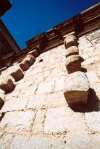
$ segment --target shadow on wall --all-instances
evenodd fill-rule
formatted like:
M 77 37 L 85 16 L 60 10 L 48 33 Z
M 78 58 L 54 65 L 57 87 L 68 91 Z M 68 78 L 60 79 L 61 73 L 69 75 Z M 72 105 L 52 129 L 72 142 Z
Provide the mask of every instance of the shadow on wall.
M 95 92 L 94 89 L 90 88 L 88 97 L 87 104 L 83 104 L 81 103 L 72 105 L 70 108 L 75 112 L 87 112 L 100 111 L 100 101 Z

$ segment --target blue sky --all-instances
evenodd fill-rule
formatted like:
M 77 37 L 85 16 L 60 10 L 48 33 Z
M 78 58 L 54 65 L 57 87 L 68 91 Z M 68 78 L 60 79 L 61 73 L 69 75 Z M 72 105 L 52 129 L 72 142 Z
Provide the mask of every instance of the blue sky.
M 99 3 L 100 1 L 100 0 L 10 0 L 11 4 L 12 2 L 12 7 L 2 18 L 2 20 L 14 38 L 20 47 L 22 49 L 26 47 L 25 42 L 39 34 L 43 32 L 45 32 L 55 26 L 70 18 L 88 8 L 95 4 Z

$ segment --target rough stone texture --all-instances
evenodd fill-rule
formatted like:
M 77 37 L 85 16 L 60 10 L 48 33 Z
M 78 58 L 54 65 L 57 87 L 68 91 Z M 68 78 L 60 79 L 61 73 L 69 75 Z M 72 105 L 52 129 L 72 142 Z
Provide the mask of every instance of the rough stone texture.
M 7 78 L 2 78 L 1 76 L 0 81 L 0 88 L 6 92 L 4 93 L 6 93 L 10 92 L 14 89 L 15 85 L 11 79 Z
M 37 57 L 39 55 L 37 49 L 35 49 L 32 51 L 28 53 L 31 54 L 35 57 Z
M 15 66 L 14 65 L 14 69 L 13 69 L 11 73 L 10 71 L 10 75 L 16 80 L 14 81 L 18 81 L 24 77 L 23 71 L 19 68 L 21 67 Z
M 80 56 L 76 55 L 72 55 L 68 57 L 67 56 L 66 62 L 65 66 L 66 64 L 66 68 L 69 74 L 74 72 L 82 70 L 81 69 L 81 67 Z
M 31 124 L 34 119 L 35 113 L 33 111 L 29 111 L 23 112 L 24 111 L 20 111 L 16 112 L 10 112 L 6 113 L 1 121 L 0 126 L 0 130 L 4 131 L 5 132 L 12 133 L 16 133 L 25 134 L 29 133 L 31 128 Z
M 74 108 L 68 106 L 67 102 L 63 93 L 64 91 L 64 84 L 69 75 L 66 69 L 65 64 L 66 59 L 65 55 L 67 50 L 64 45 L 59 46 L 40 54 L 36 59 L 33 65 L 29 66 L 29 62 L 27 71 L 24 71 L 24 77 L 19 81 L 15 82 L 16 86 L 14 90 L 10 93 L 5 94 L 4 91 L 0 90 L 0 97 L 5 101 L 3 106 L 0 112 L 0 149 L 29 149 L 33 148 L 40 149 L 99 149 L 100 147 L 99 112 L 100 114 L 100 67 L 100 39 L 98 35 L 93 40 L 94 34 L 99 31 L 94 31 L 95 33 L 88 33 L 87 35 L 83 36 L 78 39 L 79 45 L 78 47 L 79 51 L 79 55 L 83 58 L 82 67 L 82 71 L 86 72 L 87 77 L 90 82 L 90 90 L 87 104 L 82 104 L 82 109 L 79 105 L 79 109 L 75 110 Z M 11 77 L 7 75 L 15 65 L 2 72 L 1 76 L 6 77 Z M 83 84 L 83 88 L 88 85 Z M 91 109 L 92 106 L 96 108 Z M 88 41 L 91 40 L 92 44 Z M 69 83 L 65 85 L 69 86 Z M 90 104 L 90 107 L 87 105 Z
M 99 82 L 99 79 L 97 75 L 92 71 L 91 72 L 87 72 L 86 74 L 88 78 L 90 83 L 93 84 L 91 83 Z
M 94 112 L 90 113 L 85 113 L 85 117 L 87 122 L 87 124 L 90 130 L 95 133 L 95 132 L 100 133 L 100 112 Z
M 12 141 L 13 135 L 9 134 L 7 135 L 5 135 L 0 138 L 0 149 L 9 149 L 11 141 Z
M 19 65 L 23 71 L 27 71 L 25 70 L 29 69 L 30 65 L 28 61 L 27 60 L 23 60 Z
M 20 136 L 16 136 L 12 142 L 10 146 L 10 149 L 27 149 L 27 147 L 28 137 Z
M 67 134 L 66 137 L 66 148 L 73 149 L 87 149 L 85 148 L 90 149 L 95 149 L 93 148 L 99 149 L 100 147 L 100 135 L 96 134 L 98 135 L 81 134 Z
M 47 111 L 46 118 L 44 125 L 44 132 L 48 134 L 53 134 L 51 133 L 57 134 L 61 134 L 65 132 L 71 132 L 69 131 L 76 132 L 84 132 L 88 130 L 88 129 L 85 123 L 83 114 L 79 113 L 74 113 L 70 108 L 66 107 L 63 107 L 59 108 L 54 108 L 54 109 L 52 108 Z
M 65 37 L 67 38 L 64 39 L 64 44 L 66 49 L 72 46 L 76 46 L 77 44 L 77 40 L 75 36 L 73 35 L 69 35 Z
M 13 111 L 24 110 L 27 104 L 28 100 L 27 96 L 26 98 L 24 97 L 20 98 L 12 97 L 7 101 L 5 101 L 5 103 L 1 110 L 3 113 L 10 111 Z
M 77 47 L 78 46 L 72 46 L 69 48 L 67 48 L 66 53 L 66 58 L 71 55 L 78 55 L 79 51 Z
M 35 62 L 35 58 L 32 54 L 28 54 L 24 60 L 27 60 L 25 61 L 29 62 L 30 66 L 31 65 Z
M 78 72 L 80 71 L 73 73 L 66 77 L 65 83 L 65 87 L 64 94 L 67 101 L 69 105 L 70 105 L 81 102 L 84 103 L 88 102 L 87 101 L 89 90 L 89 82 L 86 76 L 83 72 Z

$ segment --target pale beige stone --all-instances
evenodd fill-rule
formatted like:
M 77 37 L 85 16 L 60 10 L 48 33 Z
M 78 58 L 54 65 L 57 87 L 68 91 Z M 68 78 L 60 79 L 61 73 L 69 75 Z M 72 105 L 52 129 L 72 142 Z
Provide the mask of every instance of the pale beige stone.
M 10 92 L 14 89 L 15 85 L 11 79 L 7 78 L 2 78 L 1 76 L 0 81 L 0 88 L 6 92 L 4 93 L 6 93 Z
M 73 35 L 69 35 L 65 37 L 67 38 L 64 39 L 64 44 L 66 49 L 72 46 L 76 46 L 77 44 L 77 40 L 75 36 Z
M 95 57 L 92 57 L 86 60 L 81 63 L 82 67 L 85 67 L 93 64 L 98 62 L 100 59 L 98 56 L 93 56 Z
M 42 94 L 36 94 L 38 95 L 34 95 L 30 97 L 28 102 L 27 107 L 29 109 L 41 109 L 45 108 L 45 103 L 46 105 L 45 101 L 46 103 L 46 95 Z
M 46 106 L 47 108 L 51 108 L 60 107 L 68 105 L 67 104 L 66 100 L 63 94 L 63 91 L 59 91 L 61 92 L 57 92 L 49 94 L 46 96 Z
M 1 137 L 3 138 L 0 138 L 0 149 L 9 149 L 10 144 L 12 140 L 13 136 L 12 134 L 7 134 Z
M 72 46 L 68 48 L 67 48 L 66 52 L 65 56 L 66 54 L 66 58 L 71 55 L 78 55 L 79 52 L 77 46 Z
M 42 133 L 43 133 L 43 129 L 45 116 L 46 110 L 38 110 L 36 114 L 36 116 L 32 130 L 33 135 L 35 132 L 35 134 Z
M 79 71 L 81 70 L 81 66 L 80 57 L 79 55 L 72 55 L 68 57 L 67 57 L 65 65 L 66 65 L 66 68 L 69 74 L 74 72 Z
M 60 140 L 59 138 L 53 137 L 50 139 L 49 148 L 50 149 L 67 149 L 66 146 L 66 144 L 64 140 Z
M 35 57 L 37 57 L 39 55 L 37 49 L 33 49 L 35 50 L 29 52 L 29 54 L 31 54 Z
M 56 81 L 55 90 L 56 92 L 61 91 L 65 90 L 64 89 L 65 80 L 66 76 L 63 76 L 59 77 Z
M 28 142 L 27 149 L 49 149 L 49 147 L 50 137 L 40 136 L 34 136 L 30 137 L 30 138 Z
M 95 133 L 100 133 L 100 112 L 92 112 L 90 113 L 85 113 L 85 116 L 87 124 L 90 130 L 91 131 Z
M 27 145 L 28 141 L 29 138 L 21 135 L 19 136 L 20 135 L 16 136 L 15 136 L 12 142 L 11 141 L 10 149 L 27 149 Z
M 19 65 L 23 71 L 25 71 L 29 69 L 30 65 L 28 61 L 27 60 L 23 60 Z
M 79 72 L 75 72 L 66 77 L 65 83 L 65 87 L 64 94 L 67 101 L 69 105 L 70 105 L 81 102 L 83 103 L 87 103 L 87 101 L 89 90 L 89 82 L 85 74 L 85 73 L 78 71 Z
M 44 82 L 39 84 L 39 86 L 37 90 L 37 94 L 50 93 L 52 93 L 54 90 L 54 81 L 50 82 Z
M 86 134 L 75 134 L 73 133 L 71 134 L 72 133 L 66 135 L 66 149 L 95 149 L 93 148 L 98 149 L 100 148 L 100 135 L 99 134 L 91 135 L 84 133 Z
M 84 115 L 81 113 L 74 113 L 70 108 L 66 107 L 61 107 L 59 108 L 52 108 L 47 110 L 46 117 L 44 124 L 44 133 L 49 134 L 53 134 L 51 133 L 57 134 L 61 134 L 65 132 L 82 132 L 80 133 L 87 131 L 88 129 L 85 123 L 84 119 Z
M 5 103 L 1 110 L 3 112 L 13 111 L 24 110 L 26 107 L 28 100 L 27 96 L 25 99 L 25 97 L 19 98 L 12 97 L 7 101 L 5 101 Z
M 92 71 L 90 72 L 86 72 L 86 74 L 90 83 L 93 84 L 91 83 L 99 82 L 99 79 L 97 75 Z
M 6 113 L 1 121 L 0 125 L 0 129 L 5 131 L 6 132 L 11 133 L 15 133 L 26 134 L 30 131 L 32 122 L 34 121 L 35 114 L 34 111 L 28 111 L 24 112 L 22 111 L 18 111 L 16 112 L 8 112 Z

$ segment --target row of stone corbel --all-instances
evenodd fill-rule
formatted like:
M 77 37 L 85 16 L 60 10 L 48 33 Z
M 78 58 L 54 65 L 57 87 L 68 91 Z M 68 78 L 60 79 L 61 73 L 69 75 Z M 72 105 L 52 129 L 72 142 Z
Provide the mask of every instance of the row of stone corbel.
M 35 62 L 34 51 L 30 51 L 32 52 L 29 52 L 25 58 L 19 63 L 17 63 L 7 69 L 1 73 L 0 78 L 0 89 L 4 91 L 6 92 L 4 93 L 9 93 L 13 91 L 16 85 L 16 83 L 14 82 L 21 80 L 24 76 L 24 71 L 28 70 L 31 65 Z M 3 102 L 3 98 L 2 100 L 0 96 L 0 106 L 1 106 Z
M 74 104 L 83 103 L 87 103 L 88 96 L 89 92 L 89 82 L 87 77 L 85 73 L 81 71 L 81 60 L 79 54 L 77 39 L 74 34 L 70 34 L 66 36 L 64 40 L 64 44 L 66 49 L 66 67 L 68 74 L 67 78 L 66 76 L 64 91 L 64 94 L 69 106 L 72 106 Z

